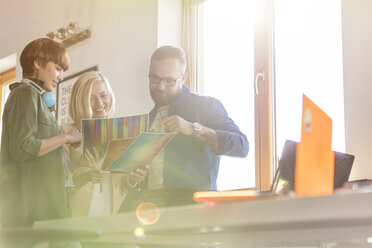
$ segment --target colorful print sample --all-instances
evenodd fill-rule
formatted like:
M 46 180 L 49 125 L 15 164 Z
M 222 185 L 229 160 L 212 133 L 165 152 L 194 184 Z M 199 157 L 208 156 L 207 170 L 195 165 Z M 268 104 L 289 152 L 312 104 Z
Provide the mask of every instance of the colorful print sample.
M 149 117 L 147 113 L 142 115 L 138 115 L 125 117 L 112 118 L 90 119 L 82 119 L 82 142 L 83 152 L 88 148 L 91 152 L 93 147 L 95 147 L 101 156 L 105 154 L 109 141 L 115 139 L 122 139 L 134 137 L 137 137 L 140 133 L 148 131 L 148 125 Z
M 136 168 L 150 163 L 163 148 L 167 145 L 170 140 L 174 137 L 175 133 L 147 133 L 145 132 L 140 134 L 137 138 L 131 138 L 119 141 L 113 140 L 109 144 L 103 165 L 104 169 L 120 172 L 129 172 Z
M 119 158 L 119 157 L 130 145 L 135 139 L 136 138 L 126 138 L 128 139 L 123 139 L 113 140 L 109 141 L 109 144 L 105 155 L 103 164 L 102 169 L 107 169 L 108 166 L 112 164 L 115 160 Z

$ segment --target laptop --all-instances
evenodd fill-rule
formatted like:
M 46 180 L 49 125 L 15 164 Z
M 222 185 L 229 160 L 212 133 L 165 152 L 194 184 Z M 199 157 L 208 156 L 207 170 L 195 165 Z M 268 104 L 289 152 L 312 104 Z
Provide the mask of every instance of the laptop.
M 252 199 L 265 197 L 275 195 L 281 192 L 288 192 L 294 190 L 295 176 L 296 148 L 297 142 L 289 140 L 287 140 L 284 145 L 282 153 L 279 162 L 278 168 L 273 179 L 271 190 L 267 191 L 248 190 L 244 189 L 242 190 L 220 191 L 203 191 L 194 193 L 194 201 L 199 202 L 212 201 L 218 202 L 228 200 L 233 200 Z M 335 152 L 334 175 L 334 189 L 341 188 L 345 182 L 347 182 L 351 171 L 354 160 L 354 156 L 352 155 L 339 152 Z
M 280 178 L 286 180 L 288 183 L 288 189 L 292 190 L 294 189 L 295 175 L 296 148 L 297 142 L 288 140 L 287 140 L 284 145 L 281 157 L 279 162 Z M 335 152 L 334 173 L 334 182 L 333 189 L 341 188 L 344 183 L 348 181 L 349 177 L 355 157 L 352 155 L 339 152 Z

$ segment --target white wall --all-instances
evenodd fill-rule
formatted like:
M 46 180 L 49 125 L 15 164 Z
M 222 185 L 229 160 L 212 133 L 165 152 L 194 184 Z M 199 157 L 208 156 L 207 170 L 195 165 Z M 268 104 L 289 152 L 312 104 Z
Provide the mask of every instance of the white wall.
M 90 27 L 92 31 L 92 38 L 68 48 L 71 60 L 70 69 L 65 73 L 65 77 L 95 65 L 107 76 L 111 83 L 117 99 L 116 116 L 130 115 L 148 112 L 153 105 L 148 88 L 148 70 L 150 56 L 158 44 L 158 0 L 34 0 L 30 1 L 18 0 L 0 0 L 0 59 L 14 53 L 19 57 L 20 53 L 27 43 L 34 39 L 45 36 L 46 32 L 55 31 L 61 27 L 67 26 L 71 22 L 78 22 L 81 28 Z M 21 78 L 21 69 L 17 61 L 17 80 Z
M 182 34 L 181 36 L 182 18 L 182 0 L 158 0 L 158 47 L 165 45 L 170 45 L 181 46 L 182 41 L 181 40 Z
M 355 179 L 372 178 L 372 80 L 372 0 L 342 0 L 343 47 L 344 75 L 345 113 L 346 145 L 346 152 L 354 154 L 356 158 L 350 179 Z

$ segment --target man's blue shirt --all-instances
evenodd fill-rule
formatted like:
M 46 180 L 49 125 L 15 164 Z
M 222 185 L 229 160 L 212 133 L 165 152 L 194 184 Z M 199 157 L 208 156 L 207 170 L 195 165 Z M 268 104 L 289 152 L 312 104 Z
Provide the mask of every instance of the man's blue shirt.
M 249 148 L 249 144 L 246 136 L 240 131 L 238 127 L 228 115 L 224 107 L 220 101 L 212 97 L 199 95 L 191 92 L 187 86 L 183 85 L 182 91 L 179 97 L 171 103 L 168 116 L 177 115 L 189 122 L 197 122 L 216 131 L 218 138 L 218 153 L 214 152 L 208 145 L 203 143 L 197 137 L 184 135 L 179 133 L 171 140 L 165 148 L 164 167 L 164 188 L 188 188 L 204 190 L 216 190 L 217 186 L 216 183 L 219 167 L 220 159 L 219 155 L 225 155 L 243 157 L 247 156 Z M 150 123 L 156 115 L 156 107 L 150 113 Z

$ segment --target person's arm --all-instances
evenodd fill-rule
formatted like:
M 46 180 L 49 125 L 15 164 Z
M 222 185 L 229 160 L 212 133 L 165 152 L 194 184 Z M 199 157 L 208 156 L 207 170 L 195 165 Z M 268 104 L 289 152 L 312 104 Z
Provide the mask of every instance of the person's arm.
M 75 190 L 79 189 L 80 188 L 89 182 L 91 182 L 95 184 L 98 183 L 103 183 L 107 177 L 110 173 L 109 171 L 103 170 L 97 168 L 91 167 L 77 167 L 72 173 L 73 180 L 75 185 Z
M 40 149 L 38 155 L 39 157 L 49 153 L 50 152 L 58 148 L 67 143 L 68 144 L 79 142 L 81 139 L 81 133 L 77 130 L 72 129 L 69 133 L 68 133 L 56 136 L 46 139 L 42 139 Z
M 204 143 L 208 145 L 214 152 L 218 154 L 219 152 L 218 136 L 215 130 L 212 129 L 207 127 L 203 126 L 199 133 L 197 137 Z
M 218 100 L 214 99 L 213 103 L 210 107 L 207 112 L 206 123 L 205 125 L 215 130 L 216 134 L 218 138 L 218 155 L 225 155 L 242 157 L 246 157 L 248 153 L 249 149 L 249 144 L 246 135 L 241 132 L 239 128 L 234 122 L 228 115 L 222 103 Z
M 217 100 L 215 98 L 212 104 L 206 113 L 206 123 L 199 132 L 199 133 L 196 137 L 202 142 L 206 144 L 215 152 L 220 155 L 225 155 L 245 157 L 247 155 L 249 148 L 249 144 L 245 135 L 240 131 L 238 127 L 228 115 L 222 104 Z M 193 123 L 186 120 L 177 115 L 173 115 L 166 118 L 161 122 L 169 132 L 179 132 L 185 135 L 191 136 L 194 133 L 193 128 Z
M 39 111 L 43 111 L 39 107 L 40 101 L 39 103 L 40 98 L 38 93 L 29 87 L 18 86 L 22 88 L 16 88 L 17 92 L 12 95 L 7 103 L 7 115 L 5 119 L 9 136 L 11 137 L 9 141 L 9 152 L 11 157 L 16 161 L 24 161 L 37 158 L 37 157 L 45 154 L 59 147 L 67 141 L 68 142 L 76 140 L 78 135 L 73 135 L 73 137 L 64 137 L 62 136 L 58 138 L 54 137 L 43 139 L 38 138 L 37 135 L 39 126 Z
M 166 118 L 160 123 L 165 126 L 166 130 L 170 132 L 179 132 L 185 135 L 189 136 L 193 135 L 194 132 L 193 127 L 193 123 L 190 122 L 184 119 L 177 115 L 173 115 Z M 215 130 L 212 129 L 205 126 L 203 126 L 199 133 L 196 137 L 200 139 L 200 141 L 201 141 L 211 147 L 211 149 L 217 153 L 218 153 L 218 138 Z

